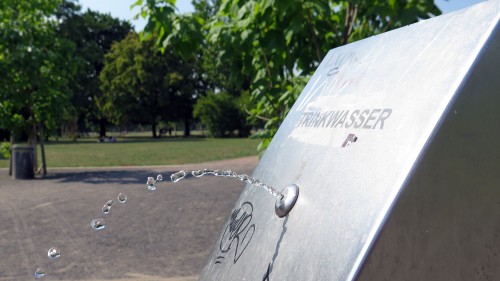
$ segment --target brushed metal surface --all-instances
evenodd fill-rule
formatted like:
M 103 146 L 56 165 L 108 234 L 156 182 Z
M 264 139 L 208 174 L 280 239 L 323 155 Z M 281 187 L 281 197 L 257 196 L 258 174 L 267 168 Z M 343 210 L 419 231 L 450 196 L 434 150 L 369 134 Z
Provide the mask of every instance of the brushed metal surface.
M 500 34 L 497 26 L 495 35 L 481 59 L 473 71 L 456 101 L 451 107 L 442 125 L 437 131 L 436 136 L 430 141 L 418 167 L 398 199 L 392 212 L 368 257 L 359 276 L 358 281 L 399 280 L 500 280 L 500 100 Z
M 462 88 L 484 52 L 495 32 L 500 16 L 500 1 L 496 0 L 479 4 L 467 9 L 428 20 L 331 50 L 320 65 L 283 123 L 254 173 L 254 177 L 279 189 L 293 182 L 300 186 L 300 195 L 292 211 L 282 219 L 274 214 L 275 199 L 262 190 L 246 188 L 236 203 L 234 209 L 215 246 L 200 279 L 207 280 L 354 280 L 397 197 L 407 184 L 411 185 L 411 174 L 418 169 L 425 151 L 433 151 L 432 140 L 442 122 L 446 119 L 456 98 L 461 95 Z M 464 149 L 474 156 L 475 147 L 464 145 Z M 486 139 L 496 135 L 484 130 L 477 133 L 487 134 Z M 484 177 L 497 177 L 488 169 Z M 490 146 L 498 144 L 498 140 L 491 140 Z M 488 145 L 482 141 L 474 144 Z

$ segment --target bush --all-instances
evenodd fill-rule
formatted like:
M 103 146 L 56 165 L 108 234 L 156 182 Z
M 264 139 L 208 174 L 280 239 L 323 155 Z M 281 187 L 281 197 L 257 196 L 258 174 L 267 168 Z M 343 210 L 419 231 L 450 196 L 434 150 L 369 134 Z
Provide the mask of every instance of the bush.
M 10 143 L 8 142 L 2 142 L 0 145 L 0 158 L 7 159 L 9 159 L 10 155 Z
M 231 135 L 234 131 L 238 131 L 238 135 L 244 137 L 248 136 L 250 128 L 246 121 L 246 117 L 240 107 L 239 102 L 240 99 L 232 97 L 232 96 L 226 93 L 208 93 L 207 95 L 199 98 L 194 108 L 193 115 L 201 120 L 201 123 L 206 126 L 210 134 L 215 137 L 225 137 Z

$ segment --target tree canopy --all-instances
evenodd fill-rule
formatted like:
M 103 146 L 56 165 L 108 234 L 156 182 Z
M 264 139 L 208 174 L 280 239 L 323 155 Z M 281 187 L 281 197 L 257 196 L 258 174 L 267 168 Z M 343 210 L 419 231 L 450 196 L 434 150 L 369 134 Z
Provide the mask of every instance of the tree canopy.
M 56 33 L 57 21 L 52 15 L 61 2 L 57 0 L 35 0 L 29 1 L 5 0 L 0 2 L 0 126 L 20 134 L 28 132 L 33 126 L 40 124 L 53 130 L 62 119 L 65 114 L 71 92 L 67 84 L 75 70 L 75 66 L 72 62 L 75 46 L 73 42 L 58 37 Z
M 60 23 L 57 28 L 59 36 L 73 42 L 76 47 L 73 60 L 77 64 L 76 73 L 71 80 L 70 87 L 73 93 L 71 100 L 73 115 L 73 120 L 69 120 L 74 124 L 75 130 L 82 131 L 87 129 L 88 124 L 100 124 L 100 136 L 105 136 L 106 122 L 105 117 L 101 113 L 98 106 L 102 103 L 102 94 L 99 85 L 99 76 L 104 66 L 104 55 L 109 52 L 113 43 L 122 40 L 132 29 L 130 23 L 114 18 L 108 14 L 103 14 L 95 11 L 89 10 L 82 12 L 77 4 L 65 0 L 59 8 L 56 15 Z
M 36 143 L 49 135 L 54 135 L 64 123 L 78 120 L 80 116 L 100 116 L 94 101 L 99 100 L 98 74 L 102 68 L 104 55 L 111 46 L 112 42 L 123 38 L 131 29 L 130 24 L 115 19 L 110 16 L 90 11 L 80 14 L 80 8 L 75 1 L 67 0 L 2 0 L 0 4 L 0 129 L 11 131 L 11 142 L 25 141 L 27 135 L 29 143 L 35 147 L 35 162 L 37 158 Z M 44 175 L 46 170 L 43 142 L 41 142 L 43 167 Z
M 124 40 L 116 43 L 105 57 L 105 65 L 100 77 L 101 87 L 104 97 L 101 107 L 102 111 L 116 124 L 125 124 L 130 122 L 146 124 L 152 124 L 152 137 L 157 137 L 156 127 L 159 121 L 181 120 L 188 122 L 191 118 L 192 107 L 194 100 L 194 85 L 191 68 L 185 64 L 183 60 L 170 52 L 161 53 L 155 46 L 154 37 L 152 40 L 140 41 L 138 34 L 130 33 Z
M 80 8 L 74 1 L 64 0 L 5 0 L 0 3 L 0 112 L 0 126 L 9 130 L 17 131 L 18 135 L 25 132 L 35 124 L 41 124 L 53 131 L 60 126 L 63 121 L 80 122 L 80 129 L 86 123 L 101 118 L 97 105 L 101 95 L 98 83 L 98 76 L 104 64 L 104 54 L 108 52 L 113 42 L 122 39 L 131 29 L 130 24 L 100 13 L 89 10 L 81 14 Z
M 245 102 L 245 96 L 236 99 L 232 96 L 224 92 L 216 94 L 210 91 L 207 95 L 200 97 L 195 105 L 193 113 L 195 118 L 199 118 L 207 127 L 211 135 L 215 137 L 224 137 L 231 136 L 236 130 L 241 138 L 249 135 L 250 127 L 245 120 L 245 113 L 242 109 Z

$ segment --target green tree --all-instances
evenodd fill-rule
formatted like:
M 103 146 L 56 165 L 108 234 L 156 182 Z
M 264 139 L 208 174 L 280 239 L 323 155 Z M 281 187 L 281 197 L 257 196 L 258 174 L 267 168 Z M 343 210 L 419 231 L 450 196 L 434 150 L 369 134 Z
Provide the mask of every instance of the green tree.
M 145 18 L 150 17 L 151 20 L 147 23 L 141 35 L 142 40 L 148 39 L 154 36 L 159 47 L 164 52 L 168 46 L 174 52 L 182 57 L 185 61 L 195 59 L 198 52 L 202 45 L 204 39 L 203 26 L 206 20 L 200 15 L 195 13 L 177 14 L 175 4 L 176 0 L 146 0 L 148 1 L 138 0 L 132 5 L 141 7 L 141 12 L 138 16 Z M 207 8 L 205 12 L 208 13 Z
M 248 136 L 250 129 L 250 127 L 247 122 L 245 113 L 241 109 L 245 98 L 236 99 L 232 96 L 226 93 L 215 93 L 211 92 L 204 96 L 200 97 L 195 105 L 193 113 L 195 117 L 201 120 L 202 124 L 206 126 L 212 136 L 217 137 L 223 137 L 230 136 L 234 131 L 238 131 L 238 135 L 244 137 Z
M 101 87 L 104 97 L 101 109 L 108 118 L 117 124 L 135 123 L 148 124 L 152 126 L 152 137 L 157 137 L 157 125 L 159 121 L 168 121 L 181 120 L 187 122 L 192 119 L 193 87 L 191 69 L 185 66 L 183 60 L 169 52 L 161 53 L 156 47 L 154 40 L 139 41 L 139 35 L 131 33 L 123 40 L 113 45 L 111 52 L 105 56 L 105 65 L 100 75 Z
M 88 10 L 82 13 L 79 6 L 73 1 L 64 1 L 58 10 L 57 15 L 60 23 L 58 27 L 58 32 L 59 36 L 75 43 L 76 47 L 74 60 L 77 64 L 77 73 L 73 78 L 70 84 L 73 94 L 71 101 L 74 113 L 72 116 L 77 129 L 80 131 L 86 130 L 88 124 L 99 124 L 99 133 L 102 138 L 106 135 L 106 128 L 107 120 L 101 113 L 98 106 L 102 103 L 102 93 L 99 87 L 99 77 L 104 65 L 104 55 L 109 52 L 113 43 L 122 40 L 132 30 L 131 23 L 114 18 L 110 15 Z
M 67 86 L 69 80 L 74 72 L 74 65 L 72 61 L 74 46 L 72 42 L 58 38 L 55 31 L 56 23 L 53 13 L 61 2 L 56 0 L 38 0 L 30 1 L 4 0 L 0 4 L 0 123 L 7 128 L 15 132 L 17 136 L 29 130 L 35 126 L 42 125 L 49 129 L 54 129 L 63 118 L 71 93 Z
M 142 5 L 140 16 L 147 18 L 149 16 L 149 21 L 141 35 L 143 40 L 155 35 L 158 47 L 164 52 L 171 52 L 182 58 L 186 64 L 192 69 L 194 85 L 193 92 L 195 98 L 201 97 L 206 95 L 208 91 L 217 92 L 226 92 L 231 94 L 234 98 L 238 98 L 245 91 L 240 86 L 232 81 L 232 75 L 229 68 L 220 65 L 216 63 L 217 54 L 221 51 L 217 45 L 213 44 L 206 40 L 208 33 L 205 23 L 216 14 L 221 2 L 220 0 L 196 0 L 192 1 L 195 8 L 195 13 L 181 14 L 176 13 L 175 0 L 159 1 L 145 1 L 139 0 L 134 4 L 138 6 Z
M 216 50 L 221 50 L 215 54 L 216 68 L 224 68 L 229 71 L 231 84 L 238 89 L 250 88 L 252 99 L 254 104 L 250 111 L 253 117 L 265 120 L 265 132 L 260 136 L 264 138 L 263 147 L 267 145 L 298 96 L 308 79 L 329 49 L 392 29 L 407 25 L 441 13 L 431 0 L 394 0 L 384 1 L 380 0 L 370 1 L 364 0 L 340 1 L 318 0 L 222 0 L 217 13 L 205 22 L 204 28 L 210 30 L 204 38 L 209 44 L 213 44 Z M 176 41 L 166 39 L 182 36 L 182 29 L 174 28 L 171 18 L 175 18 L 175 0 L 167 0 L 168 4 L 160 0 L 150 0 L 143 8 L 143 16 L 149 18 L 149 32 L 156 31 L 166 36 L 165 40 L 160 40 L 162 47 L 175 46 Z M 190 41 L 196 45 L 200 41 Z

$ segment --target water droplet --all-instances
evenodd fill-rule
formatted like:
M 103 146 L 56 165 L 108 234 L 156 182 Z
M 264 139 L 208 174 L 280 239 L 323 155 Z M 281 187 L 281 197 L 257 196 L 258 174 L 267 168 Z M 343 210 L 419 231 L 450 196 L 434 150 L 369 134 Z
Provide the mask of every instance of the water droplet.
M 121 203 L 125 203 L 127 201 L 127 197 L 124 193 L 120 193 L 118 196 L 118 201 Z
M 102 210 L 104 214 L 108 214 L 109 213 L 111 208 L 110 206 L 106 204 L 106 205 L 103 206 Z
M 249 178 L 248 175 L 244 174 L 238 176 L 237 177 L 239 180 L 244 182 L 248 182 Z
M 246 182 L 254 185 L 258 185 L 260 182 L 256 179 L 251 177 L 247 177 L 247 178 Z
M 187 173 L 186 171 L 182 170 L 180 171 L 175 173 L 171 175 L 171 181 L 173 182 L 177 182 L 182 179 L 186 177 Z
M 106 227 L 106 223 L 104 219 L 102 218 L 97 218 L 99 219 L 94 219 L 91 223 L 92 228 L 94 228 L 96 230 L 102 230 Z
M 35 274 L 34 274 L 37 279 L 42 278 L 44 275 L 45 277 L 46 271 L 42 268 L 37 268 L 35 272 Z
M 32 48 L 30 47 L 28 47 L 27 50 L 30 54 L 32 52 Z
M 156 184 L 156 182 L 154 178 L 152 177 L 148 177 L 147 182 L 147 186 L 149 190 L 156 190 L 155 182 Z
M 192 175 L 196 177 L 201 177 L 205 174 L 204 170 L 195 170 L 191 172 Z
M 110 200 L 108 201 L 107 201 L 106 205 L 110 207 L 113 205 L 114 205 L 114 200 Z
M 52 259 L 59 258 L 61 255 L 61 250 L 59 248 L 53 247 L 49 249 L 48 253 L 48 257 Z
M 156 180 L 157 181 L 162 181 L 163 180 L 163 176 L 160 174 L 158 174 Z

